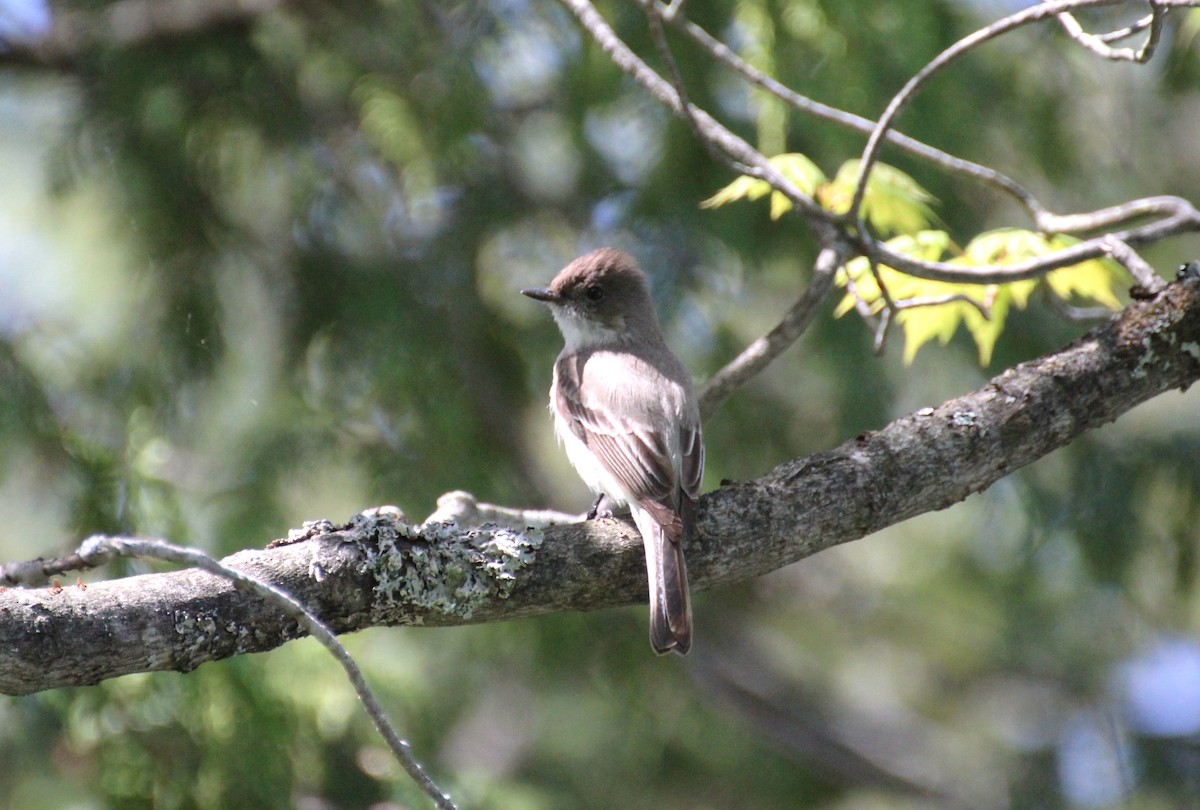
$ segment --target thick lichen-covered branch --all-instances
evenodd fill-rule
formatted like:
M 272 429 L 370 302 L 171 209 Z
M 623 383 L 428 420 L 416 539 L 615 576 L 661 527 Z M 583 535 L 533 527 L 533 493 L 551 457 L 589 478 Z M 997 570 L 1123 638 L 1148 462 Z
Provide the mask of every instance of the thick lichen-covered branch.
M 786 462 L 757 480 L 728 484 L 700 499 L 699 536 L 687 551 L 693 588 L 697 592 L 749 579 L 922 513 L 945 508 L 1161 393 L 1190 386 L 1200 375 L 1200 273 L 1195 266 L 1149 300 L 1135 301 L 1118 316 L 1061 350 L 1008 370 L 977 391 L 907 416 L 829 451 Z M 321 520 L 264 550 L 242 551 L 223 562 L 288 591 L 338 633 L 379 625 L 443 626 L 623 605 L 645 600 L 644 558 L 636 531 L 619 521 L 605 520 L 526 529 L 503 527 L 455 528 L 444 523 L 410 526 L 396 509 L 366 511 L 341 527 Z M 130 672 L 192 669 L 204 662 L 273 648 L 303 633 L 293 618 L 210 573 L 188 570 L 76 586 L 4 589 L 0 594 L 0 692 L 17 695 L 60 686 L 89 684 Z

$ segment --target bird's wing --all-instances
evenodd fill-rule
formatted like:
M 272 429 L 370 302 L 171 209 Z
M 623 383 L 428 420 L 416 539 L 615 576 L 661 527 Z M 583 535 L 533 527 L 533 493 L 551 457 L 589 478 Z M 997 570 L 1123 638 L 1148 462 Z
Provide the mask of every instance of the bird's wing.
M 705 460 L 705 453 L 700 424 L 698 417 L 686 420 L 679 426 L 681 459 L 680 485 L 685 495 L 694 500 L 699 495 Z
M 640 384 L 597 385 L 598 365 L 612 361 L 612 353 L 590 352 L 560 358 L 557 368 L 557 395 L 555 404 L 559 417 L 596 456 L 600 462 L 622 485 L 628 494 L 665 523 L 671 523 L 671 514 L 678 510 L 678 493 L 681 485 L 674 454 L 680 451 L 668 445 L 669 437 L 654 429 L 653 425 L 679 421 L 675 414 L 667 421 L 666 409 L 671 403 L 670 380 L 647 363 L 639 363 L 625 370 L 625 380 L 631 372 L 642 378 Z M 596 363 L 587 387 L 581 386 L 589 363 Z M 603 374 L 603 381 L 620 380 L 620 374 Z M 697 428 L 695 440 L 699 441 Z

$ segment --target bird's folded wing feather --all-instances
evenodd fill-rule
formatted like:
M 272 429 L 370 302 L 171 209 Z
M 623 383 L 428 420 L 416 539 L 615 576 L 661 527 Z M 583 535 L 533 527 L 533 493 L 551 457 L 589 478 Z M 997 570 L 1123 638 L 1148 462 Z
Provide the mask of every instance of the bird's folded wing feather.
M 611 362 L 612 356 L 599 352 L 577 354 L 560 360 L 557 369 L 558 396 L 555 404 L 560 416 L 576 436 L 592 450 L 600 461 L 665 528 L 677 520 L 679 488 L 699 487 L 699 477 L 703 462 L 703 450 L 697 423 L 680 427 L 683 481 L 678 475 L 667 438 L 652 426 L 667 419 L 666 409 L 671 406 L 670 387 L 676 385 L 650 365 L 643 363 L 634 369 L 644 379 L 630 388 L 595 384 L 598 368 L 594 368 L 588 386 L 582 386 L 584 375 L 590 373 L 587 364 Z M 620 374 L 605 373 L 604 379 L 621 380 Z M 661 396 L 635 396 L 648 391 L 660 392 Z M 679 416 L 671 415 L 672 422 Z

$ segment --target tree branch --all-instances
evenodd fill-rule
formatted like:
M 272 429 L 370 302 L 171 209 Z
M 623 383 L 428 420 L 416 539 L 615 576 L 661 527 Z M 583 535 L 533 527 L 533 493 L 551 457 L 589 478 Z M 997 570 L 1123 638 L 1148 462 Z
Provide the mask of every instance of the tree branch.
M 857 213 L 860 209 L 870 172 L 877 159 L 882 142 L 898 116 L 932 77 L 972 49 L 1018 28 L 1069 12 L 1075 9 L 1127 4 L 1130 0 L 1050 0 L 1012 14 L 973 32 L 944 50 L 919 71 L 893 96 L 870 136 L 861 156 L 858 180 L 849 211 Z M 1197 4 L 1197 0 L 1155 0 L 1152 10 L 1165 12 L 1167 6 L 1188 6 Z
M 704 28 L 680 15 L 667 16 L 664 9 L 663 18 L 684 30 L 687 35 L 712 57 L 798 111 L 816 118 L 840 125 L 868 135 L 876 128 L 876 122 L 814 100 L 800 94 L 748 63 L 728 46 L 708 33 Z M 949 171 L 979 180 L 1013 197 L 1035 218 L 1046 210 L 1033 194 L 1009 177 L 991 168 L 952 155 L 890 128 L 884 135 L 888 142 L 911 154 L 929 161 Z
M 1151 9 L 1151 13 L 1131 26 L 1103 35 L 1096 35 L 1085 31 L 1074 15 L 1068 11 L 1057 15 L 1060 23 L 1069 36 L 1086 49 L 1106 59 L 1114 61 L 1130 61 L 1138 63 L 1145 63 L 1152 57 L 1160 39 L 1163 21 L 1167 10 L 1155 0 L 1148 0 Z M 1140 48 L 1113 48 L 1107 43 L 1128 37 L 1146 27 L 1150 28 L 1148 36 Z
M 239 588 L 279 608 L 291 617 L 330 652 L 342 667 L 368 715 L 398 761 L 418 787 L 433 800 L 438 810 L 456 810 L 456 806 L 413 757 L 410 747 L 393 726 L 357 664 L 332 631 L 291 595 L 277 586 L 262 581 L 241 571 L 222 564 L 203 552 L 174 545 L 160 541 L 137 538 L 112 538 L 97 536 L 84 541 L 76 557 L 89 566 L 101 565 L 114 556 L 144 557 L 191 565 L 226 579 Z
M 685 111 L 684 101 L 672 85 L 644 62 L 621 40 L 588 0 L 559 0 L 575 17 L 592 38 L 608 55 L 617 67 L 630 76 L 675 114 L 688 119 L 697 133 L 710 146 L 740 165 L 742 173 L 767 181 L 774 188 L 789 198 L 813 226 L 819 228 L 832 222 L 835 218 L 771 165 L 763 155 L 701 108 L 689 104 Z
M 1119 211 L 1127 218 L 1162 212 L 1163 218 L 1144 225 L 1099 236 L 1033 259 L 1000 266 L 966 267 L 945 262 L 930 262 L 920 261 L 890 248 L 886 243 L 873 241 L 860 247 L 876 261 L 918 278 L 955 283 L 978 284 L 998 284 L 1039 277 L 1052 270 L 1110 255 L 1113 244 L 1120 242 L 1130 246 L 1149 244 L 1179 233 L 1200 230 L 1200 213 L 1189 201 L 1175 197 L 1154 197 L 1135 201 L 1093 213 L 1053 218 L 1074 227 L 1049 229 L 1052 233 L 1085 230 L 1105 226 L 1088 223 L 1106 222 Z
M 1182 231 L 1200 229 L 1200 216 L 1191 204 L 1178 198 L 1150 198 L 1107 209 L 1109 213 L 1121 210 L 1126 216 L 1110 224 L 1125 223 L 1147 204 L 1171 200 L 1172 211 L 1160 221 L 1089 241 L 1077 246 L 1018 264 L 996 267 L 977 267 L 967 271 L 946 263 L 921 261 L 906 257 L 874 239 L 861 223 L 861 209 L 871 171 L 878 158 L 882 144 L 897 118 L 930 79 L 972 49 L 1020 27 L 1063 14 L 1074 9 L 1125 4 L 1129 0 L 1055 0 L 1030 7 L 977 30 L 945 49 L 919 71 L 893 96 L 869 137 L 860 159 L 859 172 L 849 211 L 858 222 L 861 251 L 873 260 L 921 278 L 957 283 L 1002 283 L 1041 276 L 1054 269 L 1105 254 L 1105 239 L 1114 238 L 1130 245 L 1158 240 Z M 1081 231 L 1101 226 L 1098 216 L 1062 217 L 1038 211 L 1035 216 L 1039 228 L 1049 232 L 1070 230 L 1054 226 L 1072 222 Z M 1155 0 L 1151 7 L 1158 19 L 1170 6 L 1190 6 L 1200 4 L 1195 0 Z M 1157 33 L 1153 32 L 1146 46 L 1151 49 L 1157 41 Z
M 844 242 L 838 247 L 827 247 L 819 253 L 809 285 L 776 326 L 766 335 L 750 344 L 736 357 L 710 378 L 699 394 L 699 402 L 702 418 L 708 418 L 738 388 L 761 371 L 795 342 L 811 323 L 824 299 L 832 288 L 835 273 L 843 263 L 849 249 Z
M 832 450 L 782 464 L 758 480 L 728 484 L 700 499 L 699 536 L 688 551 L 690 577 L 696 592 L 749 579 L 924 512 L 945 508 L 1162 392 L 1188 386 L 1200 377 L 1200 265 L 1193 264 L 1153 299 L 1134 302 L 1119 315 L 1062 350 L 1008 370 L 975 392 L 907 416 Z M 634 529 L 612 519 L 520 531 L 492 527 L 464 530 L 442 524 L 408 527 L 394 510 L 374 510 L 339 528 L 321 521 L 271 549 L 233 554 L 224 563 L 286 590 L 338 633 L 379 625 L 445 626 L 623 605 L 645 600 L 644 556 Z M 64 588 L 3 590 L 0 599 L 0 693 L 21 694 L 63 686 L 88 684 L 135 671 L 190 670 L 207 661 L 271 649 L 303 634 L 295 618 L 207 572 L 187 570 Z
M 69 69 L 90 50 L 99 47 L 129 47 L 160 39 L 190 35 L 224 26 L 241 25 L 259 18 L 281 6 L 285 0 L 178 0 L 169 3 L 157 0 L 120 0 L 96 11 L 56 11 L 50 31 L 35 42 L 5 42 L 0 50 L 0 64 L 18 64 Z
M 1058 215 L 1046 210 L 1028 191 L 1000 173 L 950 156 L 893 132 L 893 121 L 932 76 L 972 49 L 1013 29 L 1079 8 L 1123 4 L 1130 0 L 1059 0 L 1013 14 L 964 37 L 932 60 L 894 96 L 880 120 L 873 125 L 802 97 L 748 65 L 723 44 L 683 17 L 678 3 L 664 6 L 655 0 L 637 0 L 647 11 L 651 36 L 671 80 L 659 76 L 621 40 L 588 0 L 560 0 L 621 70 L 634 78 L 662 103 L 687 122 L 700 142 L 719 160 L 742 174 L 764 180 L 790 199 L 814 230 L 824 258 L 834 255 L 843 263 L 855 250 L 867 257 L 877 278 L 880 264 L 923 279 L 962 284 L 998 284 L 1039 277 L 1055 269 L 1114 253 L 1114 245 L 1141 287 L 1153 292 L 1159 284 L 1136 275 L 1146 268 L 1138 262 L 1132 246 L 1154 242 L 1184 231 L 1200 230 L 1200 214 L 1187 199 L 1164 196 L 1137 200 L 1086 214 Z M 869 175 L 883 141 L 887 139 L 957 172 L 991 183 L 1019 199 L 1044 233 L 1073 233 L 1116 227 L 1147 216 L 1159 217 L 1150 223 L 1102 235 L 1068 248 L 1013 264 L 966 267 L 956 263 L 924 261 L 898 252 L 872 236 L 858 219 Z M 664 20 L 680 27 L 715 58 L 802 111 L 861 128 L 865 123 L 870 135 L 862 156 L 853 202 L 846 217 L 828 213 L 786 179 L 761 154 L 702 109 L 690 103 L 661 26 Z M 701 393 L 701 413 L 710 413 L 731 393 L 767 365 L 802 334 L 821 299 L 809 293 L 826 293 L 816 273 L 811 286 L 772 332 L 750 345 L 714 377 Z M 876 351 L 881 351 L 897 308 L 888 297 L 881 279 L 878 285 L 887 304 L 876 333 Z M 1152 47 L 1167 6 L 1200 4 L 1200 0 L 1155 0 L 1148 47 Z M 907 305 L 929 305 L 928 300 Z

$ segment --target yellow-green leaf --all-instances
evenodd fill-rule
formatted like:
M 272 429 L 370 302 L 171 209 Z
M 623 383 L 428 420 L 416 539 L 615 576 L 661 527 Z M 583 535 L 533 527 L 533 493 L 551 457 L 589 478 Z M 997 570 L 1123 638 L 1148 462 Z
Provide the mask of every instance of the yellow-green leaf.
M 990 363 L 995 345 L 1004 327 L 1007 315 L 1014 300 L 1012 285 L 1007 285 L 1000 287 L 988 287 L 992 294 L 987 302 L 987 318 L 976 308 L 965 305 L 962 312 L 963 324 L 976 344 L 980 365 L 985 367 Z
M 893 250 L 923 261 L 939 261 L 953 246 L 947 232 L 930 230 L 908 235 L 897 236 L 886 242 Z M 910 298 L 931 295 L 945 295 L 952 285 L 920 279 L 897 271 L 885 265 L 881 265 L 878 270 L 893 298 Z M 840 286 L 848 286 L 846 281 L 853 281 L 858 297 L 869 304 L 873 313 L 884 307 L 878 284 L 866 258 L 860 257 L 849 262 L 836 281 Z M 839 317 L 854 307 L 855 294 L 848 292 L 835 310 L 835 316 Z
M 1048 274 L 1044 280 L 1053 293 L 1066 301 L 1075 296 L 1094 301 L 1113 310 L 1120 309 L 1120 302 L 1115 293 L 1115 287 L 1120 278 L 1120 272 L 1116 263 L 1109 259 L 1093 259 L 1075 265 L 1058 269 Z M 1054 249 L 1061 249 L 1077 244 L 1080 240 L 1060 234 L 1049 241 Z
M 936 340 L 944 346 L 961 326 L 965 327 L 975 340 L 982 364 L 988 363 L 1012 298 L 1011 286 L 958 284 L 922 279 L 902 273 L 886 266 L 879 266 L 878 272 L 894 301 L 935 300 L 960 296 L 971 300 L 949 300 L 939 303 L 902 309 L 896 316 L 896 324 L 904 331 L 904 362 L 911 363 L 919 349 L 928 342 Z M 886 243 L 894 250 L 924 261 L 939 261 L 956 250 L 945 231 L 921 231 L 915 234 L 895 237 Z M 878 312 L 884 305 L 877 283 L 865 258 L 850 261 L 837 281 L 844 286 L 852 280 L 858 297 L 865 301 L 872 312 Z M 853 308 L 856 296 L 848 292 L 834 312 L 839 316 Z M 950 260 L 959 263 L 967 263 L 959 256 Z M 981 309 L 988 311 L 990 317 L 983 316 Z
M 878 234 L 885 235 L 914 233 L 939 222 L 930 205 L 936 199 L 909 175 L 891 165 L 876 163 L 873 169 L 865 191 L 862 206 L 863 217 Z M 833 181 L 818 189 L 818 199 L 824 207 L 836 213 L 845 213 L 850 207 L 861 161 L 855 159 L 843 163 Z
M 906 364 L 911 364 L 920 348 L 926 343 L 934 339 L 944 346 L 950 340 L 962 320 L 964 310 L 970 310 L 970 305 L 963 302 L 953 302 L 941 305 L 915 308 L 901 310 L 896 317 L 896 323 L 904 329 L 904 346 L 903 359 Z
M 919 230 L 915 232 L 894 237 L 885 243 L 894 250 L 922 261 L 933 262 L 940 260 L 953 246 L 952 242 L 948 233 L 941 230 Z
M 783 194 L 773 190 L 768 182 L 742 175 L 710 197 L 700 202 L 700 208 L 713 208 L 741 199 L 754 200 L 771 193 L 770 215 L 772 220 L 776 220 L 793 207 L 792 202 Z M 769 163 L 803 193 L 811 197 L 826 179 L 822 171 L 808 157 L 798 153 L 784 153 L 769 159 Z
M 768 183 L 748 176 L 740 176 L 708 199 L 702 200 L 699 204 L 701 208 L 715 208 L 740 199 L 756 200 L 772 190 Z
M 805 155 L 798 153 L 784 153 L 768 159 L 769 164 L 799 188 L 799 190 L 810 197 L 814 195 L 818 187 L 826 181 L 826 177 L 819 167 Z
M 978 265 L 1004 265 L 1041 257 L 1077 244 L 1079 240 L 1073 237 L 1062 235 L 1051 237 L 1025 230 L 1008 228 L 991 231 L 977 236 L 964 250 L 964 263 Z M 1091 300 L 1113 309 L 1119 308 L 1120 304 L 1114 291 L 1119 277 L 1116 264 L 1108 259 L 1093 259 L 1049 272 L 1042 281 L 1060 298 L 1069 299 L 1073 296 Z M 1014 285 L 1014 299 L 1019 307 L 1024 307 L 1036 283 Z
M 1053 251 L 1047 240 L 1042 234 L 1022 229 L 1010 228 L 1001 228 L 978 235 L 964 248 L 964 256 L 971 265 L 1000 265 L 1011 264 L 1041 256 Z

